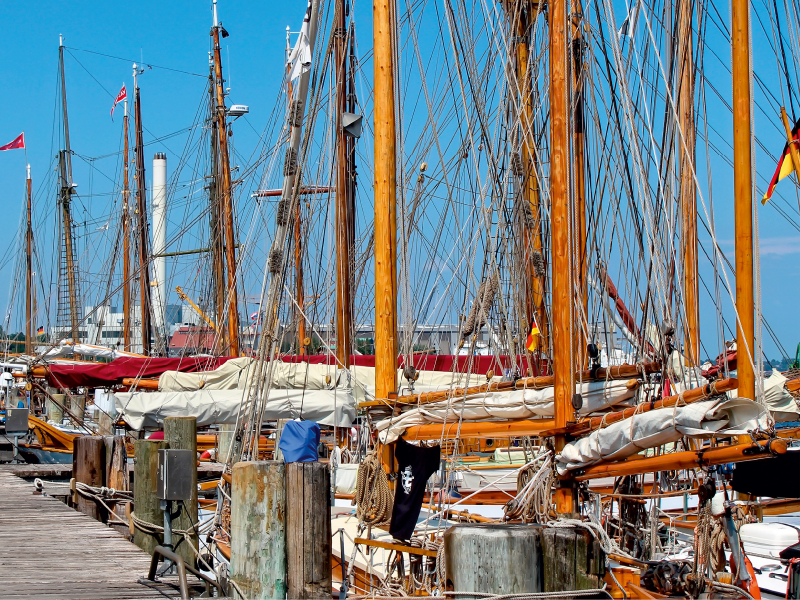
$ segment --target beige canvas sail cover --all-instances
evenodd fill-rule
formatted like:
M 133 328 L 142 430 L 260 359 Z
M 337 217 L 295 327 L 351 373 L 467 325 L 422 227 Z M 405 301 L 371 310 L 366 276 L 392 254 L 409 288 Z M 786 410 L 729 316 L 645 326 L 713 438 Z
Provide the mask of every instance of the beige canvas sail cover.
M 235 424 L 241 407 L 246 399 L 247 390 L 210 390 L 202 389 L 193 391 L 153 392 L 118 392 L 114 394 L 117 411 L 133 429 L 152 428 L 162 428 L 164 417 L 195 416 L 199 427 L 215 424 Z M 351 427 L 356 415 L 356 402 L 350 389 L 337 388 L 329 390 L 271 389 L 263 419 L 268 422 L 283 418 L 289 419 L 300 418 L 314 421 L 324 425 L 343 427 Z
M 554 412 L 554 387 L 541 389 L 529 389 L 478 394 L 465 399 L 461 398 L 426 404 L 403 413 L 399 416 L 382 420 L 375 425 L 381 442 L 391 443 L 404 434 L 408 427 L 430 423 L 456 423 L 460 420 L 467 421 L 500 420 L 516 420 L 540 417 L 551 417 Z M 627 387 L 627 381 L 619 380 L 587 382 L 576 385 L 576 389 L 583 397 L 582 413 L 587 414 L 609 407 L 633 397 L 634 392 Z
M 358 402 L 375 394 L 375 368 L 367 366 L 351 366 L 349 374 L 335 365 L 300 363 L 290 363 L 277 360 L 272 365 L 270 388 L 318 390 L 327 389 L 337 385 L 351 387 Z M 258 364 L 253 358 L 243 357 L 230 360 L 214 371 L 187 373 L 176 371 L 166 371 L 159 377 L 159 391 L 229 390 L 245 388 L 258 370 Z M 486 375 L 456 373 L 436 371 L 418 371 L 419 376 L 414 385 L 414 392 L 435 391 L 454 387 L 473 386 L 487 382 Z M 408 383 L 402 376 L 402 370 L 398 369 L 397 376 L 401 395 L 408 390 Z M 500 377 L 494 377 L 488 381 L 501 381 Z
M 557 470 L 562 474 L 569 470 L 585 467 L 603 461 L 621 460 L 634 455 L 646 449 L 678 441 L 683 436 L 699 438 L 719 436 L 746 435 L 750 430 L 767 427 L 766 411 L 754 401 L 743 398 L 727 399 L 723 397 L 682 406 L 666 408 L 641 413 L 617 422 L 566 445 L 556 459 Z

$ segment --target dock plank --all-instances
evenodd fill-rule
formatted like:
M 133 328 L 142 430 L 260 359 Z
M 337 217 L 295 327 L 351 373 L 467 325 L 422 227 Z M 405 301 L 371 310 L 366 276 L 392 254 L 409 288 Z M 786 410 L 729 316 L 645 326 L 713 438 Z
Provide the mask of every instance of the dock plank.
M 4 464 L 0 465 L 0 471 L 10 473 L 22 478 L 42 478 L 67 479 L 72 476 L 72 463 L 67 464 Z M 198 467 L 198 477 L 202 480 L 211 479 L 220 477 L 224 469 L 225 465 L 221 463 L 202 461 Z M 127 469 L 130 474 L 133 470 L 133 463 L 132 458 L 128 458 Z
M 103 524 L 70 508 L 56 498 L 34 494 L 34 487 L 5 466 L 0 471 L 0 595 L 5 600 L 28 600 L 34 598 L 74 600 L 163 598 L 165 594 L 172 597 L 179 596 L 174 589 L 162 583 L 156 586 L 163 591 L 138 583 L 138 579 L 146 576 L 150 563 L 150 557 L 114 530 Z

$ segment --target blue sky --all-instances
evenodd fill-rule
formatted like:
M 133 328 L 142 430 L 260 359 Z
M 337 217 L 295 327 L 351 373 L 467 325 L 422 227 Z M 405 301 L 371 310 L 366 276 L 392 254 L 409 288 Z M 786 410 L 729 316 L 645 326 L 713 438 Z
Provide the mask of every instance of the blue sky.
M 50 223 L 56 199 L 42 183 L 53 163 L 57 88 L 58 35 L 64 33 L 72 150 L 85 157 L 98 157 L 119 152 L 121 135 L 121 109 L 112 122 L 109 116 L 112 100 L 124 81 L 132 93 L 131 60 L 191 73 L 153 68 L 140 77 L 147 140 L 190 127 L 203 97 L 207 80 L 211 8 L 208 0 L 160 2 L 141 0 L 135 7 L 103 2 L 48 2 L 4 3 L 5 32 L 0 41 L 0 73 L 8 88 L 0 104 L 0 143 L 6 143 L 25 129 L 28 146 L 27 157 L 32 167 L 37 221 Z M 220 18 L 232 36 L 223 41 L 223 63 L 231 92 L 228 102 L 250 105 L 250 115 L 235 124 L 234 144 L 243 157 L 251 154 L 280 94 L 287 24 L 297 31 L 307 2 L 303 0 L 243 3 L 219 0 Z M 795 299 L 800 291 L 797 263 L 800 246 L 800 234 L 769 206 L 758 209 L 761 228 L 762 293 L 763 309 L 782 343 L 791 353 L 800 339 L 800 324 L 794 315 Z M 0 209 L 3 213 L 6 235 L 0 241 L 0 257 L 6 256 L 18 228 L 24 197 L 25 154 L 20 151 L 0 153 Z M 731 171 L 722 159 L 711 157 L 717 232 L 722 249 L 732 258 L 733 234 Z M 87 197 L 85 204 L 103 202 L 103 197 L 89 198 L 90 190 L 105 190 L 103 178 L 116 178 L 116 158 L 104 158 L 93 171 L 86 160 L 76 159 L 74 179 Z M 782 144 L 776 107 L 757 87 L 755 119 L 757 135 L 772 153 L 779 152 Z M 775 94 L 780 88 L 774 55 L 763 32 L 754 24 L 754 60 L 758 73 Z M 371 2 L 355 5 L 361 54 L 371 47 Z M 730 79 L 723 65 L 707 54 L 705 72 L 726 98 L 730 99 Z M 5 307 L 12 292 L 13 260 L 0 270 L 0 310 Z M 182 154 L 185 135 L 149 146 L 146 156 L 162 150 L 172 157 Z M 731 131 L 730 117 L 709 94 L 711 118 L 721 133 Z M 775 164 L 759 147 L 756 154 L 760 188 L 771 175 Z M 778 189 L 797 216 L 797 198 L 793 183 L 785 180 Z M 729 49 L 720 43 L 718 33 L 709 28 L 709 42 L 723 62 L 729 60 Z M 704 320 L 715 320 L 710 301 L 704 298 L 701 313 Z M 723 20 L 728 20 L 728 3 L 717 3 Z M 616 21 L 624 19 L 624 3 L 617 2 Z M 768 357 L 778 353 L 771 341 L 765 341 Z M 419 28 L 423 33 L 439 26 L 423 22 Z M 86 228 L 85 246 L 91 246 L 93 233 Z M 95 206 L 83 206 L 91 214 L 103 213 Z M 92 53 L 87 50 L 130 60 L 118 60 Z M 432 9 L 425 12 L 426 21 L 435 15 Z M 708 345 L 717 348 L 712 332 Z M 51 247 L 39 249 L 42 254 L 53 251 Z M 701 241 L 709 238 L 701 229 Z

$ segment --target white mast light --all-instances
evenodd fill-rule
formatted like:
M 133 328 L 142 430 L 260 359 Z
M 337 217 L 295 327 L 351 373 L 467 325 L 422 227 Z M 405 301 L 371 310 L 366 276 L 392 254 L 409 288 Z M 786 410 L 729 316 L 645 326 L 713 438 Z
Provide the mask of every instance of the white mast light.
M 227 112 L 228 116 L 232 117 L 237 118 L 249 113 L 249 108 L 247 105 L 243 105 L 235 104 L 230 107 Z

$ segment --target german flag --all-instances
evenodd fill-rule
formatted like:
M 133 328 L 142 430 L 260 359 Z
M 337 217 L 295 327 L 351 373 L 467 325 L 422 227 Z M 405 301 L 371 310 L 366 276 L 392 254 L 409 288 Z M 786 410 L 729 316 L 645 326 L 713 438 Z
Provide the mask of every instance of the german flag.
M 531 329 L 526 341 L 526 346 L 529 351 L 533 352 L 536 348 L 536 337 L 540 332 L 535 316 L 534 316 L 532 320 Z
M 45 333 L 45 329 L 43 326 L 39 326 L 37 329 L 37 335 L 42 335 Z
M 765 194 L 762 199 L 762 206 L 770 199 L 777 184 L 794 171 L 794 167 L 788 142 L 784 147 L 781 157 L 778 162 L 776 170 Z M 800 119 L 795 125 L 792 131 L 792 137 L 793 143 L 800 144 L 800 139 L 799 135 L 800 129 Z

